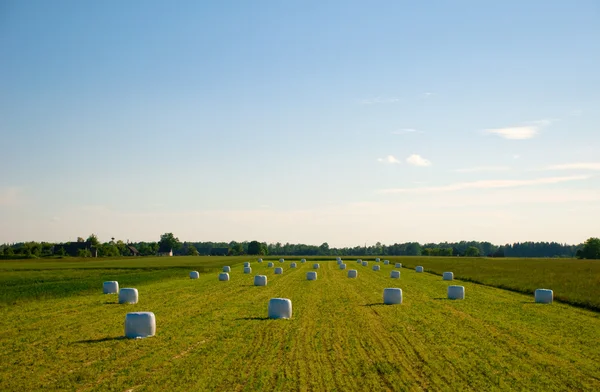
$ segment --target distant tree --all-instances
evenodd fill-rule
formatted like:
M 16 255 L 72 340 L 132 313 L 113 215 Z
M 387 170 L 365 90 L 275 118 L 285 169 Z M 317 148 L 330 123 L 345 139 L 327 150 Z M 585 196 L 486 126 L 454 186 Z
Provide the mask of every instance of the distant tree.
M 160 236 L 159 246 L 162 247 L 166 249 L 170 249 L 175 250 L 180 248 L 181 247 L 181 243 L 178 238 L 173 235 L 173 233 L 166 233 Z
M 115 257 L 120 256 L 120 253 L 118 248 L 114 243 L 110 242 L 103 244 L 99 246 L 98 251 L 99 249 L 99 256 L 104 257 Z
M 581 250 L 581 252 L 578 252 L 580 258 L 589 259 L 600 259 L 600 238 L 596 238 L 592 237 L 585 241 Z
M 478 257 L 480 256 L 480 252 L 478 248 L 474 246 L 471 246 L 466 249 L 465 256 L 470 257 Z
M 4 250 L 4 255 L 8 257 L 10 257 L 14 256 L 14 251 L 12 247 L 11 246 L 7 246 Z
M 187 255 L 196 256 L 200 255 L 197 249 L 193 244 L 189 243 L 188 245 L 187 243 Z
M 231 248 L 231 253 L 234 255 L 242 255 L 244 251 L 243 244 L 241 243 L 235 243 Z
M 412 243 L 408 243 L 406 246 L 406 255 L 411 256 L 417 256 L 421 255 L 421 247 L 419 243 L 414 242 Z
M 329 246 L 327 242 L 323 242 L 319 247 L 319 254 L 322 255 L 329 255 L 329 250 L 330 250 Z
M 262 255 L 263 253 L 262 244 L 257 241 L 251 241 L 248 246 L 248 254 L 251 255 Z
M 97 236 L 98 235 L 92 234 L 87 238 L 86 242 L 90 243 L 92 247 L 98 247 L 100 243 Z
M 91 253 L 89 249 L 79 249 L 78 252 L 77 256 L 80 257 L 91 257 Z
M 85 240 L 81 237 L 77 237 L 77 242 L 80 243 L 85 242 Z

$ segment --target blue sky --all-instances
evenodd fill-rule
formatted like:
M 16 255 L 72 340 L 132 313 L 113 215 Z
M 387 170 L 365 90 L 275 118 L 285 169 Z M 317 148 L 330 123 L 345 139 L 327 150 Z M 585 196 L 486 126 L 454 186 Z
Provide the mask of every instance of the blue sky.
M 66 241 L 95 232 L 101 239 L 157 240 L 163 232 L 172 232 L 182 240 L 213 241 L 252 240 L 344 246 L 378 242 L 484 240 L 499 243 L 533 240 L 578 243 L 600 234 L 600 8 L 598 1 L 538 1 L 370 2 L 348 1 L 315 2 L 237 1 L 201 2 L 117 1 L 5 1 L 0 4 L 0 243 L 29 240 Z

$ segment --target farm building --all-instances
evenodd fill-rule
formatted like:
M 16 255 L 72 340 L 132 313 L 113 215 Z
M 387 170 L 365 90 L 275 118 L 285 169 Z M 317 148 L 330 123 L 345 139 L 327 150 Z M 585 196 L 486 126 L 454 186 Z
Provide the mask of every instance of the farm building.
M 157 256 L 173 256 L 173 253 L 172 248 L 171 248 L 164 246 L 161 245 L 157 253 Z

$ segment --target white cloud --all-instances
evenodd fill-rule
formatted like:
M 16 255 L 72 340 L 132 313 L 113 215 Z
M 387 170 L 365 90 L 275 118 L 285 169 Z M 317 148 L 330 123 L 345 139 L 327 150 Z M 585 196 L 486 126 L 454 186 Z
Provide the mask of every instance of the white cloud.
M 395 97 L 374 97 L 376 98 L 364 99 L 359 102 L 364 105 L 380 104 L 395 103 L 400 101 L 399 98 Z
M 388 155 L 387 157 L 383 158 L 378 158 L 378 162 L 390 164 L 400 164 L 401 162 L 396 158 L 392 155 Z
M 431 166 L 432 163 L 428 160 L 424 158 L 417 154 L 413 154 L 407 158 L 406 161 L 409 165 L 424 167 Z
M 505 171 L 510 170 L 510 167 L 504 166 L 482 166 L 478 167 L 466 168 L 460 169 L 456 169 L 455 172 L 464 173 L 476 172 L 497 171 Z
M 574 175 L 576 176 L 558 177 L 550 177 L 527 180 L 483 180 L 470 182 L 456 183 L 442 186 L 432 187 L 410 188 L 382 189 L 378 193 L 388 194 L 393 193 L 418 193 L 441 192 L 447 192 L 458 191 L 468 189 L 483 189 L 506 188 L 522 187 L 527 186 L 553 184 L 571 181 L 585 180 L 590 178 L 592 176 L 586 175 Z
M 0 206 L 13 206 L 19 204 L 21 201 L 21 189 L 17 187 L 9 187 L 0 189 Z
M 550 125 L 554 120 L 548 119 L 539 120 L 530 122 L 526 124 L 519 126 L 507 127 L 503 128 L 489 129 L 484 130 L 485 133 L 492 134 L 496 135 L 509 140 L 524 140 L 533 138 L 537 136 L 540 132 L 542 128 Z
M 397 130 L 391 132 L 391 134 L 400 135 L 408 134 L 413 133 L 422 133 L 419 130 L 411 128 L 405 128 Z
M 435 95 L 435 93 L 429 92 L 424 92 L 426 93 L 422 93 L 420 96 L 421 99 L 427 99 Z
M 554 165 L 548 166 L 544 170 L 576 170 L 600 170 L 600 162 L 589 162 L 585 163 L 581 162 L 579 163 L 574 163 Z

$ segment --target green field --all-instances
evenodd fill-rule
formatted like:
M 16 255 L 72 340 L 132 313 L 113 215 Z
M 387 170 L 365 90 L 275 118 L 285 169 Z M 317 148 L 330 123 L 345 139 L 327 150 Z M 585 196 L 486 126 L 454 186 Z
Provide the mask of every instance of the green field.
M 447 282 L 430 273 L 416 274 L 413 269 L 403 269 L 399 281 L 388 278 L 394 262 L 378 272 L 347 259 L 348 268 L 359 269 L 358 279 L 348 279 L 333 261 L 321 261 L 318 281 L 306 282 L 305 273 L 313 268 L 311 260 L 292 270 L 286 257 L 283 275 L 275 275 L 266 263 L 259 264 L 249 258 L 178 257 L 117 260 L 20 262 L 0 263 L 0 280 L 3 302 L 0 323 L 0 390 L 144 391 L 149 390 L 324 390 L 329 391 L 420 390 L 600 390 L 600 313 L 556 302 L 551 305 L 534 304 L 533 296 L 468 282 L 453 282 L 466 287 L 465 301 L 446 300 Z M 132 340 L 122 339 L 125 314 L 130 311 L 153 311 L 157 319 L 157 336 L 145 339 Z M 138 305 L 117 305 L 115 295 L 101 295 L 102 280 L 119 280 L 121 287 L 137 287 L 141 296 Z M 291 298 L 294 310 L 292 320 L 266 320 L 268 299 L 275 297 Z M 383 306 L 382 293 L 385 287 L 402 287 L 405 299 L 403 305 Z M 406 266 L 416 261 L 430 270 L 447 270 L 446 265 L 433 265 L 437 259 L 399 258 Z M 232 265 L 231 282 L 219 282 L 216 277 L 219 266 Z M 270 283 L 265 288 L 251 285 L 256 273 L 267 274 Z M 242 261 L 252 261 L 253 275 L 242 274 Z M 200 280 L 190 280 L 187 273 L 192 269 L 202 271 Z M 455 275 L 461 275 L 459 264 L 453 264 Z M 67 287 L 82 282 L 75 291 Z

